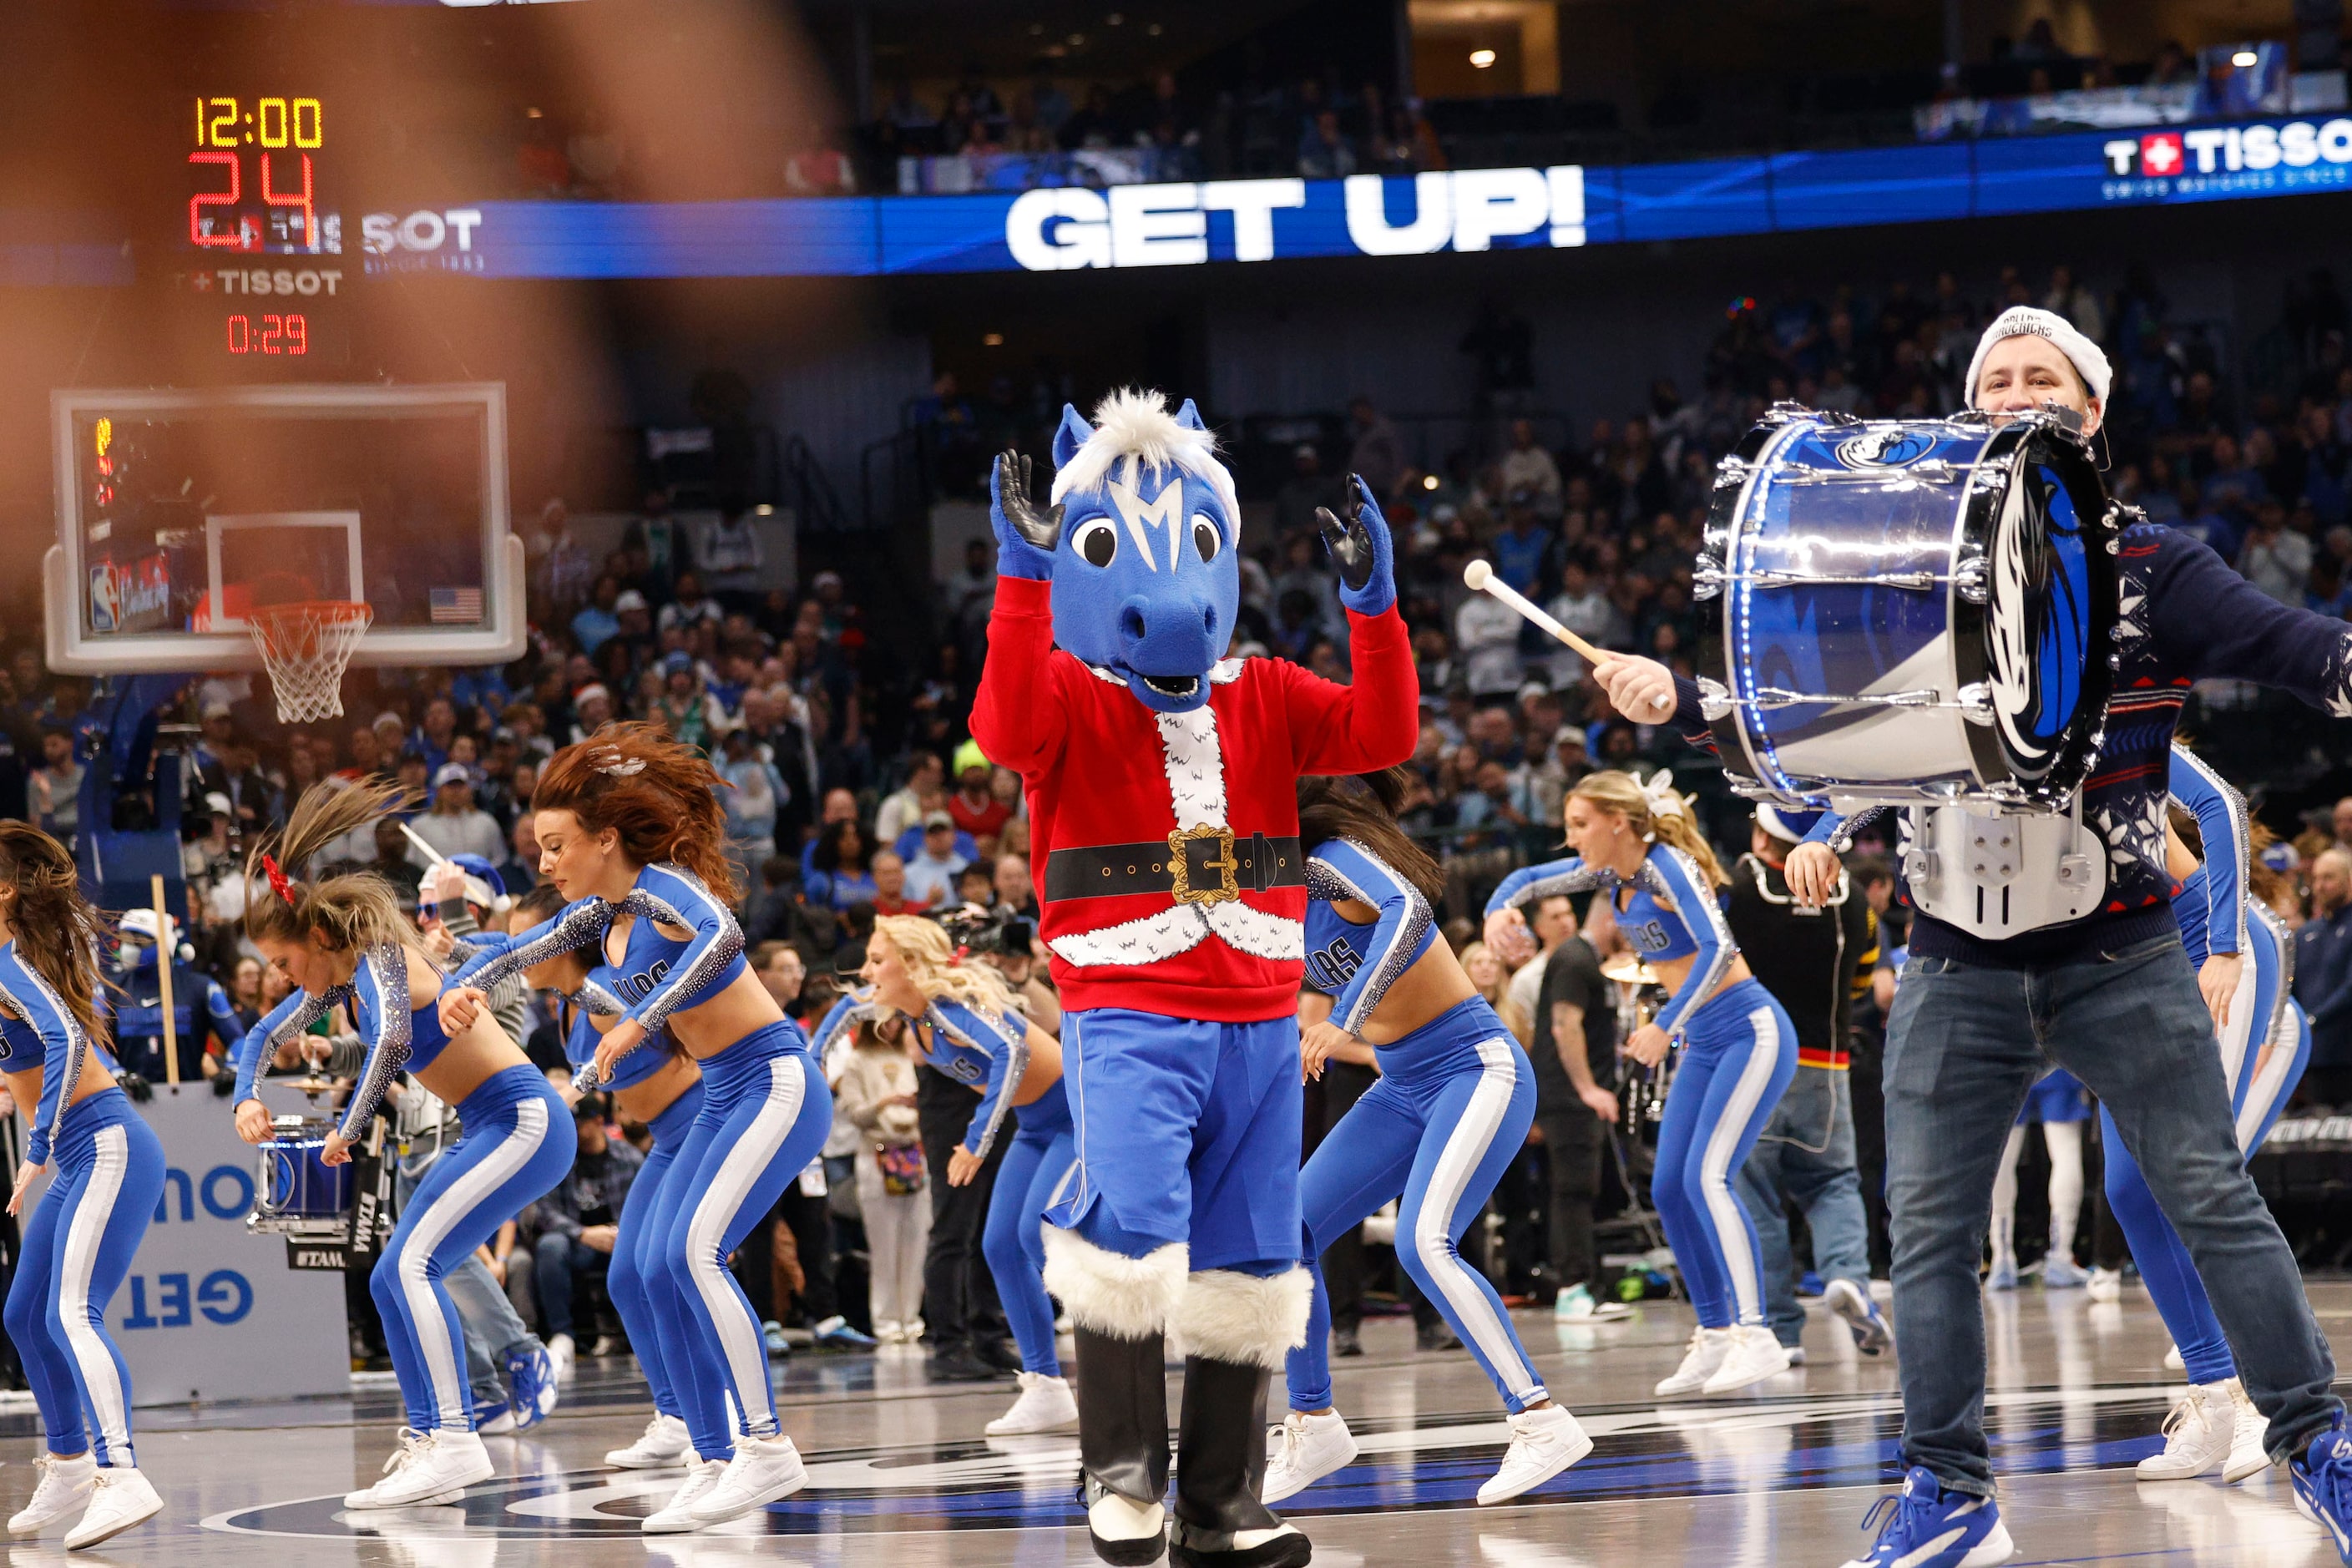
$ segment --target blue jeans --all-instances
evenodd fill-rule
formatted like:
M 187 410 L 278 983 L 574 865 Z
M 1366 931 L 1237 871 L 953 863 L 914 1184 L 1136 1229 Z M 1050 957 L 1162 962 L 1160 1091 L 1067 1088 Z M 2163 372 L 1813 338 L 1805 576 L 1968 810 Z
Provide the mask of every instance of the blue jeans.
M 1738 1176 L 1738 1193 L 1755 1225 L 1765 1289 L 1767 1321 L 1784 1347 L 1800 1345 L 1806 1315 L 1795 1296 L 1795 1274 L 1783 1200 L 1793 1199 L 1805 1213 L 1812 1238 L 1815 1269 L 1824 1281 L 1842 1278 L 1868 1289 L 1867 1230 L 1858 1179 L 1848 1069 L 1801 1066 Z
M 577 1239 L 554 1231 L 540 1234 L 534 1244 L 535 1282 L 541 1311 L 551 1336 L 573 1334 L 573 1299 L 576 1286 L 605 1275 L 613 1256 L 594 1249 Z
M 476 1404 L 505 1402 L 509 1396 L 504 1364 L 509 1351 L 534 1352 L 543 1347 L 525 1324 L 485 1262 L 476 1253 L 447 1272 L 443 1283 L 457 1307 L 467 1351 L 467 1377 Z M 520 1258 L 509 1260 L 512 1267 L 520 1267 Z
M 2275 1460 L 2339 1416 L 2331 1354 L 2307 1304 L 2296 1262 L 2248 1175 L 2235 1137 L 2217 1041 L 2179 939 L 2167 934 L 2082 962 L 2016 970 L 1914 956 L 1904 972 L 1889 1022 L 1885 1074 L 1895 1318 L 1912 1352 L 1902 1358 L 1905 1464 L 1927 1468 L 1947 1489 L 1989 1496 L 1995 1489 L 1982 1422 L 1985 1374 L 1983 1310 L 1979 1280 L 1993 1182 L 2010 1128 L 2033 1081 L 2053 1063 L 2069 1068 L 2103 1101 L 2208 1286 L 2251 1397 L 2270 1421 L 2265 1448 Z

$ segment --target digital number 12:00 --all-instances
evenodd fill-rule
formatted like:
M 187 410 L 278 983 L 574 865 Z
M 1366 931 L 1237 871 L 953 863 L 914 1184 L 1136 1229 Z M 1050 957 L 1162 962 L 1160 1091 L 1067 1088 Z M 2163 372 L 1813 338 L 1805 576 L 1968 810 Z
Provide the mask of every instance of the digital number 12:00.
M 267 313 L 255 317 L 239 312 L 226 317 L 226 351 L 233 355 L 258 354 L 300 356 L 309 353 L 307 317 L 300 313 Z

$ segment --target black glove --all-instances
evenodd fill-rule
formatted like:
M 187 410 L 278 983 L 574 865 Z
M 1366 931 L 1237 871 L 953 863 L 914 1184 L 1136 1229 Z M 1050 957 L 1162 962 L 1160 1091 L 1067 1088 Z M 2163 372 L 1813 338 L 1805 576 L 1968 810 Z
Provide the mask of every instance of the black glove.
M 119 1077 L 118 1083 L 134 1102 L 145 1103 L 152 1099 L 152 1087 L 149 1080 L 137 1073 L 124 1072 Z
M 1064 508 L 1056 503 L 1041 509 L 1033 502 L 1031 490 L 1033 464 L 1030 457 L 1009 448 L 996 458 L 996 499 L 1005 519 L 1030 546 L 1050 556 L 1058 545 Z
M 1360 592 L 1367 586 L 1377 565 L 1376 550 L 1370 532 L 1360 521 L 1370 491 L 1361 478 L 1351 473 L 1348 479 L 1348 497 L 1341 515 L 1336 517 L 1330 509 L 1318 507 L 1316 513 L 1320 532 L 1349 590 Z
M 224 1071 L 215 1075 L 211 1079 L 212 1089 L 215 1098 L 225 1099 L 232 1097 L 235 1088 L 235 1075 L 229 1072 Z

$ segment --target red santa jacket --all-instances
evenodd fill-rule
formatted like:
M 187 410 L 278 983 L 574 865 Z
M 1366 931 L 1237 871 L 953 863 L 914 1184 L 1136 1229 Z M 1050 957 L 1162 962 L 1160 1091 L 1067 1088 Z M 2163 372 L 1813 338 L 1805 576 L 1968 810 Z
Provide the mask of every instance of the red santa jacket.
M 1155 714 L 1126 688 L 1052 645 L 1050 584 L 1005 576 L 998 582 L 987 657 L 971 719 L 972 734 L 992 760 L 1020 772 L 1027 790 L 1044 938 L 1065 1008 L 1121 1007 L 1205 1021 L 1251 1022 L 1291 1015 L 1302 976 L 1306 890 L 1297 886 L 1248 891 L 1214 902 L 1180 902 L 1168 891 L 1060 899 L 1046 896 L 1055 850 L 1167 841 L 1178 828 L 1229 829 L 1242 841 L 1297 836 L 1295 782 L 1299 775 L 1361 773 L 1402 763 L 1419 737 L 1418 683 L 1405 627 L 1394 607 L 1375 617 L 1349 614 L 1354 685 L 1339 686 L 1276 659 L 1224 660 L 1212 675 L 1209 703 L 1191 714 Z

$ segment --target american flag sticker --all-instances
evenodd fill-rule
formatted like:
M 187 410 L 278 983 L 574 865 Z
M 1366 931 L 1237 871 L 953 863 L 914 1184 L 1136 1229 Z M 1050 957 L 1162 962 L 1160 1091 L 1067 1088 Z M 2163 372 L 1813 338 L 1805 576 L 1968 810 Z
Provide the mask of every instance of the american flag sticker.
M 429 590 L 429 613 L 432 623 L 479 623 L 483 618 L 484 606 L 483 591 L 480 587 L 435 587 Z

